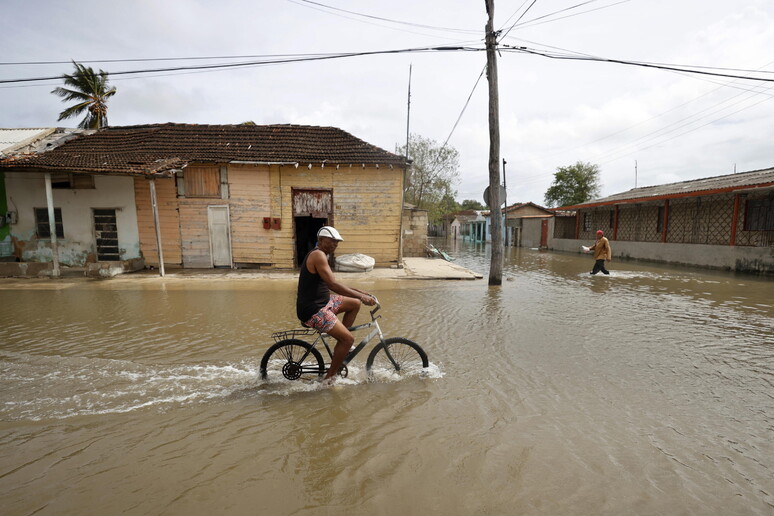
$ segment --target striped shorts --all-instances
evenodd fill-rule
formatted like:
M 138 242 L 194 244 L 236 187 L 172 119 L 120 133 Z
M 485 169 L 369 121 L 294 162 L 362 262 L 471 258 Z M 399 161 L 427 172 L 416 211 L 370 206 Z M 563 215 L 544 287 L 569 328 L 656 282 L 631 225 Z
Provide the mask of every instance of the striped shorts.
M 340 311 L 340 307 L 342 303 L 342 298 L 340 295 L 332 294 L 328 303 L 307 321 L 303 324 L 324 333 L 333 328 L 338 320 L 336 314 Z

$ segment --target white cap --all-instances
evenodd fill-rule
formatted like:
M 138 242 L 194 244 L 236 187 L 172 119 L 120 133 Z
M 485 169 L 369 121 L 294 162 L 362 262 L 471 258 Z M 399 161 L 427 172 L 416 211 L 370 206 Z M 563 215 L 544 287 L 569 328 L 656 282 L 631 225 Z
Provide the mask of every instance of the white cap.
M 323 226 L 318 230 L 317 235 L 318 239 L 321 237 L 327 237 L 339 241 L 343 241 L 343 239 L 339 233 L 334 227 L 330 226 Z

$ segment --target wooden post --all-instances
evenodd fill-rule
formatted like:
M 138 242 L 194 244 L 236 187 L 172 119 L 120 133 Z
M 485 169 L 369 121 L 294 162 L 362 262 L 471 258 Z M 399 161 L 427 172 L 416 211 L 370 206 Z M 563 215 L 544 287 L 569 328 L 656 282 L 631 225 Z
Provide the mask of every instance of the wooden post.
M 662 239 L 662 243 L 666 243 L 667 241 L 668 228 L 669 212 L 669 199 L 665 199 L 664 212 L 663 224 Z
M 579 239 L 580 231 L 580 226 L 581 214 L 580 210 L 576 210 L 576 216 L 575 239 L 577 240 Z
M 47 204 L 50 232 L 50 237 L 52 256 L 53 269 L 52 274 L 53 277 L 59 277 L 60 275 L 56 229 L 55 211 L 54 207 L 51 177 L 51 173 L 45 173 L 45 185 Z
M 504 245 L 506 246 L 513 245 L 510 241 L 509 228 L 507 223 L 508 219 L 507 189 L 506 172 L 506 166 L 507 162 L 503 157 L 502 164 L 503 182 L 504 196 L 505 216 L 504 214 L 505 237 Z
M 490 268 L 489 285 L 502 285 L 503 251 L 503 232 L 500 191 L 500 146 L 498 81 L 496 55 L 497 35 L 494 30 L 494 0 L 485 0 L 488 17 L 486 28 L 487 72 L 489 87 L 489 128 L 490 136 L 489 175 L 490 205 L 492 221 L 491 263 Z
M 737 229 L 738 223 L 738 217 L 740 202 L 740 195 L 736 193 L 734 200 L 733 212 L 732 219 L 730 239 L 729 246 L 735 246 Z
M 619 217 L 619 206 L 615 204 L 614 217 L 613 239 L 613 240 L 617 240 L 618 223 Z
M 155 184 L 155 179 L 150 179 L 150 190 L 151 200 L 157 244 L 160 276 L 165 276 L 164 264 L 162 246 L 162 240 L 160 230 L 160 225 L 158 212 L 156 191 Z

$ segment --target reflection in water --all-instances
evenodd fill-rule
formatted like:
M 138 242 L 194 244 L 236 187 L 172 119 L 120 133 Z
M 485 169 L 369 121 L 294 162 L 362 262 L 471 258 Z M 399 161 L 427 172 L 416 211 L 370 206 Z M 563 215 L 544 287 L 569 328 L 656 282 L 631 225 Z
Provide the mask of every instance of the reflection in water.
M 591 277 L 589 256 L 507 248 L 502 287 L 487 287 L 488 246 L 439 241 L 434 244 L 456 257 L 456 262 L 486 275 L 484 280 L 456 282 L 365 280 L 358 286 L 376 293 L 384 304 L 382 326 L 387 336 L 404 336 L 423 344 L 435 368 L 429 378 L 366 382 L 363 352 L 350 367 L 350 377 L 329 389 L 310 382 L 261 383 L 256 369 L 273 331 L 294 327 L 294 281 L 258 279 L 196 279 L 187 281 L 0 282 L 0 463 L 0 489 L 8 514 L 79 513 L 87 506 L 101 513 L 165 514 L 202 513 L 328 514 L 332 513 L 663 514 L 731 514 L 770 514 L 774 506 L 774 302 L 771 279 L 631 262 L 611 262 L 609 277 Z

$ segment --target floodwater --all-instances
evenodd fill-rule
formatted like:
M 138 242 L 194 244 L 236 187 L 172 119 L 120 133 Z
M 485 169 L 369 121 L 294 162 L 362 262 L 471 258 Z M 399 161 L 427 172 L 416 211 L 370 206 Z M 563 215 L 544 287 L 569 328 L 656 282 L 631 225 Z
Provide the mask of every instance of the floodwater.
M 295 327 L 293 281 L 270 279 L 112 280 L 0 281 L 0 505 L 3 515 L 52 514 L 224 514 L 307 515 L 328 514 L 767 515 L 774 514 L 774 279 L 632 262 L 611 262 L 609 277 L 587 275 L 594 261 L 584 255 L 544 253 L 526 249 L 507 249 L 502 287 L 487 287 L 488 261 L 485 247 L 435 242 L 486 278 L 478 281 L 361 280 L 356 286 L 376 293 L 383 304 L 381 324 L 387 336 L 405 336 L 423 344 L 433 364 L 426 376 L 366 382 L 363 353 L 351 365 L 349 378 L 328 389 L 309 382 L 263 383 L 257 367 L 273 331 Z

